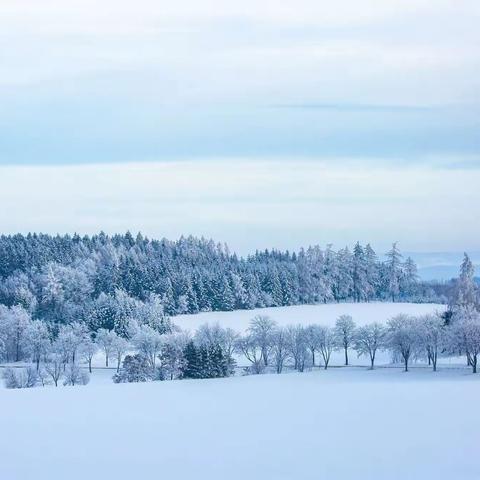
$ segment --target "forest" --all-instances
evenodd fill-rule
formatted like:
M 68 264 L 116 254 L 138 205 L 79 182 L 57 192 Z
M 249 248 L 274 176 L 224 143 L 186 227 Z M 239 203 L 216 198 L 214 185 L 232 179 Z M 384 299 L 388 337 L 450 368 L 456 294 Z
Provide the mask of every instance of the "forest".
M 449 285 L 419 281 L 416 265 L 411 258 L 403 259 L 396 243 L 386 255 L 377 255 L 370 245 L 362 246 L 358 243 L 351 250 L 347 247 L 335 251 L 330 245 L 323 249 L 316 245 L 294 252 L 272 250 L 258 251 L 244 258 L 230 252 L 227 246 L 209 240 L 190 237 L 175 241 L 147 239 L 139 233 L 135 238 L 128 231 L 126 235 L 58 236 L 39 234 L 0 236 L 0 304 L 10 307 L 16 305 L 22 306 L 32 317 L 54 324 L 84 323 L 93 331 L 100 328 L 113 329 L 122 335 L 125 311 L 135 309 L 137 315 L 145 316 L 143 323 L 149 323 L 149 317 L 209 311 L 259 308 L 263 307 L 350 301 L 357 302 L 379 301 L 446 302 Z

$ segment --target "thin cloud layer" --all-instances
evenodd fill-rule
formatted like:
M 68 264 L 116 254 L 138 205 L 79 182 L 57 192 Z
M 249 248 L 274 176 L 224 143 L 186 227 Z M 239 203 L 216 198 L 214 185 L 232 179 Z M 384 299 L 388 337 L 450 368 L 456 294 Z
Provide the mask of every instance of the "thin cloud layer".
M 155 2 L 151 0 L 127 1 L 48 1 L 22 0 L 0 4 L 0 45 L 3 57 L 0 66 L 0 163 L 73 163 L 213 157 L 333 157 L 373 157 L 413 163 L 435 156 L 457 156 L 459 163 L 479 155 L 478 125 L 480 80 L 479 29 L 480 9 L 477 2 L 404 0 L 383 2 L 344 0 L 332 3 L 304 0 L 298 2 L 210 1 Z M 272 111 L 272 106 L 290 106 L 279 111 Z

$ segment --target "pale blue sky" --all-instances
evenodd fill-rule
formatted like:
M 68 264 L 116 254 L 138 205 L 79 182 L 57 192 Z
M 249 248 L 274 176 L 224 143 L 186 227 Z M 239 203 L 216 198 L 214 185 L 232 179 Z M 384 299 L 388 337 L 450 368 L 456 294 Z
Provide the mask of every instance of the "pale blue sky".
M 286 1 L 230 0 L 180 1 L 128 0 L 17 0 L 0 3 L 0 200 L 6 208 L 0 216 L 3 232 L 38 230 L 53 232 L 140 229 L 152 236 L 177 236 L 183 233 L 203 234 L 228 241 L 242 251 L 272 245 L 290 249 L 313 241 L 343 244 L 357 239 L 376 242 L 382 248 L 399 238 L 409 250 L 459 250 L 479 247 L 480 230 L 472 224 L 480 196 L 473 184 L 480 169 L 480 3 L 472 0 L 386 0 Z M 262 173 L 263 189 L 254 178 L 255 193 L 246 187 L 252 183 L 248 177 L 228 175 L 228 169 L 250 170 L 252 176 Z M 127 178 L 137 165 L 142 172 L 132 184 L 121 187 L 105 179 Z M 324 188 L 322 168 L 328 169 L 327 196 L 304 195 L 304 184 L 313 192 Z M 199 174 L 196 165 L 210 176 L 207 190 L 194 181 Z M 334 179 L 348 171 L 348 193 Z M 165 174 L 176 190 L 164 198 Z M 295 184 L 288 180 L 296 164 L 302 171 Z M 157 193 L 147 195 L 142 183 L 150 176 L 148 189 Z M 436 205 L 443 205 L 444 216 L 436 217 Z M 192 217 L 190 201 L 202 211 Z M 376 195 L 366 200 L 364 192 L 371 187 Z M 51 193 L 45 185 L 54 190 L 56 209 L 51 206 Z M 162 169 L 162 161 L 171 165 L 167 175 Z M 397 178 L 405 191 L 395 193 Z M 113 170 L 104 170 L 99 164 L 109 164 Z M 247 188 L 250 198 L 239 194 Z M 76 175 L 73 187 L 65 188 Z M 375 221 L 385 219 L 381 229 Z M 63 166 L 57 172 L 48 166 Z M 413 192 L 422 190 L 421 200 Z M 298 219 L 292 213 L 296 204 Z

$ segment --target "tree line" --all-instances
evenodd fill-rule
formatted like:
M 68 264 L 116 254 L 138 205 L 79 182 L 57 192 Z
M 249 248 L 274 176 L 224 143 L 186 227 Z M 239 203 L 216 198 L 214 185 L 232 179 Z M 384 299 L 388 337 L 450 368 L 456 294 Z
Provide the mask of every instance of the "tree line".
M 296 252 L 265 250 L 243 258 L 229 252 L 228 247 L 209 240 L 187 237 L 176 241 L 147 239 L 139 233 L 135 238 L 130 234 L 109 236 L 102 233 L 94 236 L 54 236 L 39 234 L 0 236 L 0 303 L 7 307 L 22 306 L 33 318 L 54 324 L 85 323 L 93 332 L 101 328 L 115 330 L 119 335 L 127 337 L 125 330 L 129 315 L 136 315 L 144 323 L 150 323 L 153 317 L 221 310 L 248 309 L 265 307 L 349 301 L 362 302 L 377 300 L 431 302 L 446 301 L 445 292 L 436 285 L 419 281 L 415 264 L 411 258 L 403 259 L 396 244 L 380 259 L 369 245 L 363 246 L 357 243 L 352 250 L 346 247 L 336 251 L 329 245 L 325 249 L 315 246 Z

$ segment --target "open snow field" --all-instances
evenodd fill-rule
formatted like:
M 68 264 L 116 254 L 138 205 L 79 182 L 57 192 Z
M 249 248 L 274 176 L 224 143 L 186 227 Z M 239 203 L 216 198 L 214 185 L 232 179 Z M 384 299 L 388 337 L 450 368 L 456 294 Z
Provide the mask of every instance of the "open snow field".
M 384 323 L 390 318 L 398 314 L 403 313 L 414 315 L 418 315 L 445 310 L 445 306 L 437 304 L 416 304 L 408 303 L 372 302 L 370 303 L 339 303 L 312 305 L 304 305 L 281 307 L 277 307 L 249 310 L 238 310 L 230 312 L 208 312 L 191 315 L 182 315 L 171 317 L 174 323 L 184 329 L 193 331 L 204 323 L 218 323 L 224 327 L 230 327 L 243 333 L 248 327 L 250 320 L 257 315 L 265 315 L 276 321 L 279 325 L 298 324 L 307 325 L 315 323 L 330 326 L 334 326 L 336 319 L 341 315 L 351 315 L 356 324 L 360 326 L 375 321 Z
M 74 480 L 156 478 L 214 480 L 307 480 L 327 479 L 336 480 L 426 480 L 478 480 L 480 476 L 480 459 L 478 452 L 480 425 L 477 404 L 480 393 L 480 378 L 465 371 L 441 371 L 436 374 L 425 370 L 403 373 L 399 370 L 334 369 L 300 374 L 270 375 L 208 380 L 191 380 L 142 384 L 93 384 L 88 387 L 46 388 L 13 391 L 2 389 L 0 393 L 0 426 L 1 478 L 16 480 Z

